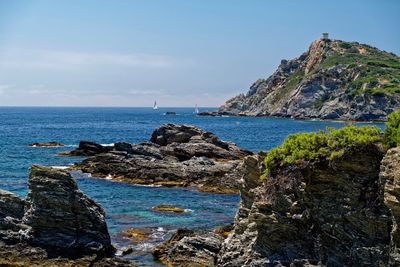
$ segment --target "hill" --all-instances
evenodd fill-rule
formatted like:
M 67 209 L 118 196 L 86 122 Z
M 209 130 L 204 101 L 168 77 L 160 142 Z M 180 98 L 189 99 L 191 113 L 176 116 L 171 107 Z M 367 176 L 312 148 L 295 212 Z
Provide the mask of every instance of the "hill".
M 400 107 L 400 58 L 395 54 L 383 51 L 371 46 L 354 42 L 347 42 L 339 40 L 319 39 L 312 42 L 308 50 L 299 57 L 292 60 L 282 60 L 277 70 L 269 78 L 257 80 L 246 94 L 241 94 L 228 100 L 217 112 L 221 114 L 256 116 L 291 117 L 304 119 L 313 118 L 343 120 L 375 121 L 384 120 L 388 114 Z

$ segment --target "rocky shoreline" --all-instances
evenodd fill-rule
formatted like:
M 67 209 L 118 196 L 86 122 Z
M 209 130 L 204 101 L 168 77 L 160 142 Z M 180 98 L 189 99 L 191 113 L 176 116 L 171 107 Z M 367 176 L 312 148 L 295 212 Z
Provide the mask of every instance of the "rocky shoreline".
M 125 142 L 119 142 L 107 147 L 88 141 L 81 141 L 78 149 L 68 152 L 63 152 L 62 155 L 89 156 L 89 158 L 75 164 L 72 168 L 76 170 L 80 170 L 93 176 L 135 184 L 156 185 L 171 187 L 177 186 L 182 187 L 193 186 L 202 192 L 225 193 L 237 193 L 239 186 L 238 168 L 242 159 L 246 156 L 252 154 L 251 152 L 240 148 L 231 142 L 223 141 L 212 133 L 204 131 L 194 126 L 174 124 L 165 124 L 154 131 L 149 141 L 138 144 L 132 144 Z
M 352 148 L 333 160 L 322 160 L 312 161 L 306 164 L 291 164 L 281 167 L 266 180 L 263 176 L 265 169 L 264 156 L 256 155 L 245 157 L 242 168 L 242 181 L 240 191 L 241 199 L 232 231 L 226 239 L 220 237 L 216 238 L 214 233 L 196 233 L 180 230 L 168 241 L 156 248 L 154 255 L 169 266 L 216 266 L 225 267 L 250 266 L 399 266 L 400 262 L 399 250 L 400 244 L 398 225 L 400 218 L 400 148 L 396 147 L 386 151 L 379 142 Z
M 115 249 L 112 245 L 105 220 L 105 214 L 102 207 L 82 193 L 78 188 L 76 183 L 68 172 L 41 166 L 33 165 L 30 170 L 28 185 L 28 194 L 25 200 L 8 191 L 0 190 L 0 265 L 5 266 L 134 266 L 130 263 L 113 257 Z
M 315 133 L 302 133 L 289 136 L 282 145 L 265 153 L 253 154 L 196 127 L 187 125 L 165 124 L 154 131 L 150 140 L 142 144 L 117 143 L 108 147 L 85 141 L 77 149 L 65 154 L 90 156 L 73 167 L 102 177 L 122 175 L 131 183 L 137 175 L 144 175 L 143 182 L 153 184 L 160 182 L 175 186 L 212 186 L 240 190 L 240 201 L 233 225 L 221 227 L 212 231 L 194 231 L 190 229 L 178 229 L 170 238 L 153 249 L 153 255 L 156 260 L 168 266 L 218 267 L 257 266 L 351 266 L 394 267 L 400 265 L 400 236 L 398 226 L 400 222 L 400 149 L 398 145 L 396 124 L 397 114 L 392 115 L 383 135 L 380 128 L 347 126 L 341 129 Z M 80 191 L 68 171 L 33 165 L 30 171 L 27 198 L 23 199 L 7 191 L 0 191 L 0 265 L 14 266 L 132 266 L 132 264 L 115 257 L 102 208 Z M 122 234 L 138 243 L 149 238 L 146 229 L 132 227 Z M 159 205 L 152 208 L 153 212 L 174 213 L 185 213 L 184 209 L 169 205 Z M 129 254 L 134 250 L 128 247 L 122 254 Z M 225 171 L 213 173 L 215 166 Z M 234 167 L 222 169 L 224 163 Z M 213 163 L 208 165 L 202 164 L 205 160 Z M 161 177 L 158 181 L 153 175 Z M 184 168 L 191 165 L 193 169 Z

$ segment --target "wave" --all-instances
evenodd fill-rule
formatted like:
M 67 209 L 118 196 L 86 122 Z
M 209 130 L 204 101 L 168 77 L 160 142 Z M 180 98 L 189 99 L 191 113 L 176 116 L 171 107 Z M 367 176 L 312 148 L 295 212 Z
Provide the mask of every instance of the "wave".
M 106 147 L 110 146 L 114 146 L 114 143 L 111 143 L 107 144 L 99 144 Z

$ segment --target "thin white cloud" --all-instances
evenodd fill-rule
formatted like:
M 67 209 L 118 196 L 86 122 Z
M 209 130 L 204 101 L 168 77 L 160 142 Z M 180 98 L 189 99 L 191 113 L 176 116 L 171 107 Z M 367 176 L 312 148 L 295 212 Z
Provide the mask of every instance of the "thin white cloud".
M 85 52 L 67 51 L 18 49 L 12 49 L 1 52 L 0 55 L 0 66 L 8 68 L 19 68 L 42 69 L 62 69 L 98 66 L 116 66 L 135 67 L 158 68 L 165 68 L 175 65 L 176 61 L 166 56 L 161 55 L 138 53 L 103 53 L 97 52 L 89 53 Z
M 7 93 L 5 92 L 9 91 L 7 90 L 13 88 L 16 86 L 13 84 L 0 84 L 0 95 L 3 95 Z

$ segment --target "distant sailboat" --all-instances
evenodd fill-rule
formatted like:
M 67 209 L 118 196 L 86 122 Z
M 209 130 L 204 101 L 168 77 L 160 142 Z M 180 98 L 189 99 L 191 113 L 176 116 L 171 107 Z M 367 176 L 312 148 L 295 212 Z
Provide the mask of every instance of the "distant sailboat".
M 195 114 L 198 114 L 199 112 L 199 110 L 197 104 L 195 106 Z
M 154 103 L 153 110 L 157 110 L 158 108 L 156 100 Z

